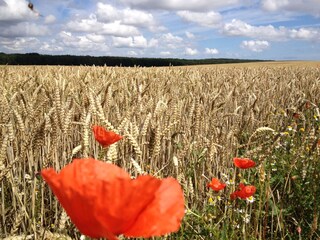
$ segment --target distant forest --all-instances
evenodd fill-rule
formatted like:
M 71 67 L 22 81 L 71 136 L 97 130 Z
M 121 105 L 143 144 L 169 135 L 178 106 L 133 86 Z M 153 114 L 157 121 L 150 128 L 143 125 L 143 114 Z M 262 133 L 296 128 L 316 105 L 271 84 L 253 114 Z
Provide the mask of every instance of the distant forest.
M 221 58 L 199 59 L 190 59 L 168 58 L 143 58 L 125 57 L 103 56 L 96 57 L 92 56 L 59 55 L 42 55 L 37 53 L 15 54 L 10 54 L 0 53 L 0 65 L 66 65 L 70 66 L 71 65 L 75 66 L 79 65 L 90 66 L 127 66 L 144 66 L 148 67 L 157 66 L 178 66 L 189 65 L 212 64 L 235 63 L 266 61 L 267 60 L 237 59 Z

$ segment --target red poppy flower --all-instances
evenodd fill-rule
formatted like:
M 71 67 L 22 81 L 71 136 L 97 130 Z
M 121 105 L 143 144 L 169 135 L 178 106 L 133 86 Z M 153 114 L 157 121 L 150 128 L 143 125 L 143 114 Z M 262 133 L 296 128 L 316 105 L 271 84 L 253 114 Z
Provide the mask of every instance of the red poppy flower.
M 254 161 L 250 159 L 246 158 L 233 158 L 233 161 L 236 167 L 243 169 L 245 169 L 253 167 L 256 165 Z
M 305 108 L 307 109 L 311 108 L 311 104 L 308 100 L 306 103 L 305 101 Z
M 209 187 L 215 191 L 219 191 L 224 189 L 226 186 L 227 185 L 222 183 L 216 178 L 212 178 L 212 181 L 206 185 L 208 186 L 206 187 Z
M 256 191 L 256 187 L 251 185 L 247 185 L 246 187 L 243 183 L 240 183 L 239 186 L 239 190 L 232 193 L 230 196 L 232 200 L 236 199 L 238 197 L 242 199 L 245 199 L 250 197 L 254 195 Z
M 300 114 L 295 112 L 294 114 L 293 112 L 293 118 L 298 119 L 300 118 Z
M 95 139 L 103 146 L 101 147 L 106 147 L 118 141 L 123 138 L 123 137 L 111 131 L 108 131 L 104 128 L 100 126 L 96 126 L 96 125 L 92 127 Z
M 182 190 L 180 184 L 173 178 L 158 179 L 148 175 L 140 176 L 135 179 L 131 179 L 130 175 L 118 166 L 88 158 L 90 159 L 76 159 L 70 164 L 65 167 L 58 173 L 52 168 L 42 170 L 41 175 L 48 184 L 69 216 L 72 221 L 82 234 L 86 235 L 92 238 L 100 238 L 104 237 L 110 240 L 116 240 L 118 235 L 122 234 L 127 237 L 143 237 L 160 236 L 178 230 L 184 215 L 184 199 Z

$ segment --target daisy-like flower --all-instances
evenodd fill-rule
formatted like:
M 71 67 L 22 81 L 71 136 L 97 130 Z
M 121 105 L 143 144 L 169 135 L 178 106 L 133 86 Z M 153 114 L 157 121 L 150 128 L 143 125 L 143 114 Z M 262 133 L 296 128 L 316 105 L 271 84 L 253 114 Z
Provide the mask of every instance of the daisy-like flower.
M 226 181 L 226 184 L 230 185 L 234 185 L 235 183 L 233 179 L 229 179 L 231 180 Z
M 251 218 L 249 214 L 245 214 L 242 218 L 244 219 L 242 220 L 246 223 L 249 223 L 250 222 L 250 218 Z
M 213 190 L 217 192 L 224 189 L 226 186 L 226 184 L 220 182 L 219 179 L 215 178 L 212 178 L 211 182 L 207 184 L 207 187 L 209 187 Z
M 255 199 L 253 196 L 249 196 L 251 197 L 246 198 L 247 202 L 252 203 L 256 200 Z

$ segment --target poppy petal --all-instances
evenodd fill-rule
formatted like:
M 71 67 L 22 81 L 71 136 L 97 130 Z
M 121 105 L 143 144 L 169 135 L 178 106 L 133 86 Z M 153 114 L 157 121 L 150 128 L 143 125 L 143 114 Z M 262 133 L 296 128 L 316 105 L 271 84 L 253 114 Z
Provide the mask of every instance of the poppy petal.
M 209 187 L 215 191 L 219 191 L 224 189 L 226 186 L 227 185 L 222 183 L 218 180 L 220 179 L 214 178 L 213 177 L 211 181 L 208 185 L 207 183 L 207 187 Z
M 114 179 L 126 179 L 130 182 L 130 176 L 120 168 L 114 165 L 98 161 L 94 159 L 75 159 L 72 163 L 63 168 L 58 175 L 52 168 L 42 170 L 41 175 L 48 184 L 69 216 L 72 221 L 81 232 L 86 235 L 93 238 L 104 237 L 108 237 L 108 239 L 112 239 L 111 231 L 95 217 L 96 202 L 99 197 L 103 185 L 108 183 L 105 179 L 112 183 Z
M 243 183 L 240 183 L 239 186 L 239 190 L 236 191 L 231 194 L 230 197 L 232 200 L 236 199 L 238 197 L 242 199 L 246 199 L 254 195 L 256 191 L 256 187 L 251 185 L 247 185 L 246 187 Z
M 123 137 L 117 134 L 112 131 L 108 131 L 103 127 L 95 125 L 92 128 L 94 135 L 94 136 L 96 140 L 102 147 L 106 147 L 122 139 Z
M 234 158 L 233 161 L 236 167 L 240 168 L 241 169 L 245 169 L 254 167 L 256 165 L 254 161 L 250 159 L 246 158 Z
M 152 183 L 158 187 L 154 194 L 154 197 L 150 203 L 140 214 L 133 225 L 124 233 L 125 236 L 132 237 L 143 237 L 160 236 L 172 232 L 176 232 L 179 228 L 185 211 L 184 208 L 184 199 L 182 190 L 180 184 L 173 178 L 168 178 Z
M 93 159 L 75 159 L 72 163 L 63 168 L 60 173 L 56 173 L 52 168 L 42 170 L 41 173 L 44 179 L 48 184 L 69 216 L 80 232 L 90 237 L 95 238 L 105 237 L 109 239 L 115 240 L 117 235 L 122 234 L 129 236 L 145 237 L 158 236 L 178 230 L 182 219 L 184 215 L 184 199 L 182 190 L 180 185 L 174 178 L 169 178 L 161 180 L 151 176 L 145 175 L 132 180 L 128 174 L 118 166 Z
M 97 217 L 102 224 L 112 229 L 114 234 L 118 235 L 123 233 L 133 225 L 138 217 L 150 203 L 154 199 L 154 194 L 162 181 L 150 176 L 141 176 L 134 180 L 129 180 L 119 179 L 112 184 L 105 184 L 101 190 L 99 201 L 96 202 L 96 207 Z

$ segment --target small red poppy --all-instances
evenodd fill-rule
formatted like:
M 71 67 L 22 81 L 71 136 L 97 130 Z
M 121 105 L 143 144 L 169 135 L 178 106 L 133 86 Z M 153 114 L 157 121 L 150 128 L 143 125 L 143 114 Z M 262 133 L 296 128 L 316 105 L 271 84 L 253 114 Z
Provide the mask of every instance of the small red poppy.
M 235 166 L 241 169 L 245 169 L 254 167 L 256 165 L 254 161 L 250 159 L 246 158 L 233 158 L 233 163 L 234 161 Z
M 311 103 L 308 101 L 306 101 L 305 104 L 305 108 L 307 109 L 311 108 Z
M 118 166 L 89 158 L 90 159 L 76 159 L 70 164 L 65 167 L 58 173 L 52 168 L 42 170 L 41 175 L 48 184 L 69 216 L 72 221 L 82 234 L 86 235 L 92 238 L 106 238 L 110 240 L 116 240 L 118 235 L 122 234 L 127 237 L 144 237 L 159 236 L 173 232 L 178 231 L 185 211 L 184 204 L 184 197 L 180 184 L 173 178 L 158 179 L 149 175 L 140 176 L 135 179 L 131 179 L 130 175 Z
M 227 185 L 222 183 L 216 178 L 212 178 L 211 182 L 207 184 L 207 187 L 209 187 L 215 191 L 219 191 L 224 189 L 226 186 Z
M 94 136 L 96 140 L 102 147 L 106 147 L 118 141 L 123 138 L 123 137 L 111 131 L 107 131 L 104 127 L 94 125 L 92 128 L 94 135 Z
M 236 191 L 231 194 L 230 196 L 232 200 L 236 199 L 238 197 L 242 199 L 246 199 L 254 195 L 256 191 L 256 187 L 252 185 L 248 185 L 246 186 L 242 183 L 240 183 L 239 186 L 239 190 Z
M 293 118 L 298 119 L 300 118 L 300 114 L 295 112 L 294 114 L 293 112 Z

